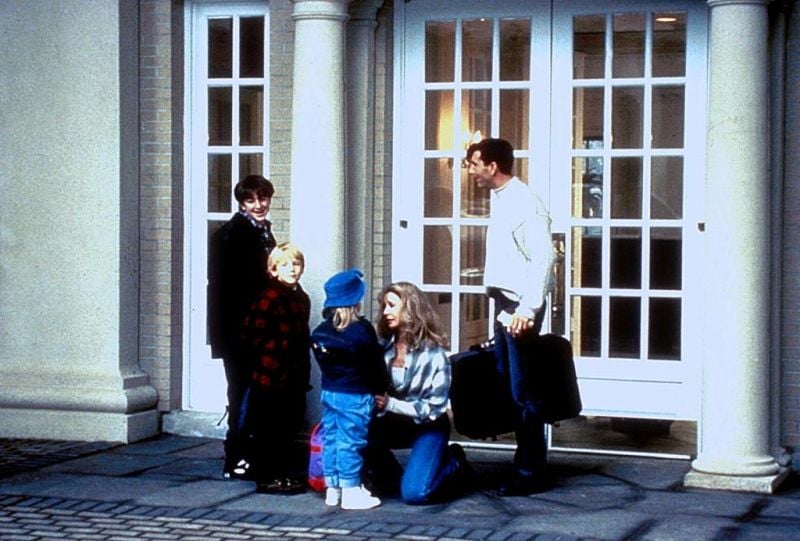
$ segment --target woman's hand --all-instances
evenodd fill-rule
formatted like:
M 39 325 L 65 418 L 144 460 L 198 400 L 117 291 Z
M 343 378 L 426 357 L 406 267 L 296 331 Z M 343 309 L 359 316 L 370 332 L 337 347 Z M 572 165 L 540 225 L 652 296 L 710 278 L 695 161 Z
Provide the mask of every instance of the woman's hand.
M 388 403 L 389 399 L 388 395 L 384 393 L 384 394 L 380 395 L 376 395 L 374 396 L 376 405 L 379 410 L 384 410 L 386 407 Z

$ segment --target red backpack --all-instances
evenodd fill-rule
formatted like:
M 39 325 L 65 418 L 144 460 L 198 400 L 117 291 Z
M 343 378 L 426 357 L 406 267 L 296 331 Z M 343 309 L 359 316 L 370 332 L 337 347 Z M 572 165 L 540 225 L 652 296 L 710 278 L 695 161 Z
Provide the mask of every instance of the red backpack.
M 324 491 L 326 487 L 324 477 L 322 461 L 323 437 L 322 423 L 317 423 L 312 428 L 309 438 L 309 456 L 308 479 L 308 484 L 311 489 L 318 492 Z

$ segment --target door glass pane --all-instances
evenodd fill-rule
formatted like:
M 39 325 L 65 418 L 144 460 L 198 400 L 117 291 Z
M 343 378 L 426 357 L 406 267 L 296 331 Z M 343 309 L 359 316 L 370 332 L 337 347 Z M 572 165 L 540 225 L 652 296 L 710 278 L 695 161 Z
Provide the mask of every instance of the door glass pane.
M 575 354 L 584 357 L 599 357 L 601 352 L 601 310 L 602 302 L 600 297 L 592 296 L 580 296 L 576 295 L 571 297 L 571 340 Z
M 603 157 L 579 157 L 573 159 L 572 182 L 572 213 L 573 217 L 590 218 L 600 218 L 603 214 Z
M 493 23 L 492 19 L 478 19 L 463 21 L 462 48 L 462 81 L 490 81 L 492 74 L 492 51 Z
M 652 228 L 650 234 L 651 238 L 650 285 L 650 289 L 680 290 L 682 286 L 682 230 L 678 228 Z
M 490 191 L 486 189 L 480 189 L 476 186 L 474 181 L 470 179 L 467 169 L 462 166 L 460 179 L 461 193 L 461 217 L 485 218 L 489 216 L 489 210 L 490 204 L 489 195 Z
M 515 149 L 525 149 L 529 147 L 528 137 L 529 117 L 529 90 L 500 90 L 500 137 L 509 141 Z
M 579 149 L 594 148 L 603 148 L 603 98 L 604 92 L 602 88 L 574 88 L 573 93 L 573 148 Z
M 232 183 L 231 154 L 210 154 L 208 157 L 208 212 L 222 212 L 227 213 L 232 212 L 231 205 Z
M 240 77 L 264 77 L 264 17 L 242 17 L 240 21 Z
M 208 78 L 228 78 L 232 77 L 232 50 L 233 19 L 229 18 L 222 18 L 218 19 L 210 19 L 208 25 Z
M 500 81 L 523 81 L 530 79 L 530 59 L 531 25 L 529 19 L 502 19 L 500 23 Z
M 681 356 L 681 300 L 677 298 L 650 298 L 649 323 L 648 358 L 660 360 L 680 360 Z
M 452 226 L 424 226 L 423 237 L 423 280 L 425 284 L 449 284 L 451 280 L 452 258 Z
M 642 217 L 642 158 L 635 157 L 611 158 L 611 217 L 621 219 Z
M 460 257 L 461 261 L 460 268 L 460 285 L 482 285 L 484 273 L 485 252 L 486 226 L 462 226 L 461 229 L 460 249 L 461 253 Z
M 529 180 L 529 160 L 526 158 L 515 158 L 513 167 L 512 168 L 512 174 L 520 179 L 523 183 L 528 184 Z
M 471 346 L 488 340 L 489 316 L 489 303 L 486 294 L 472 294 L 462 293 L 460 296 L 460 310 L 459 321 L 461 324 L 461 330 L 458 344 L 452 344 L 458 347 L 458 351 L 464 351 Z
M 453 199 L 452 186 L 452 175 L 453 159 L 435 158 L 424 160 L 424 217 L 452 217 L 452 203 Z
M 454 115 L 453 90 L 445 91 L 426 91 L 425 96 L 425 150 L 431 150 L 453 149 L 454 123 Z
M 627 358 L 640 358 L 640 329 L 641 299 L 637 297 L 611 297 L 609 307 L 609 353 L 610 357 Z
M 655 156 L 651 160 L 651 217 L 658 219 L 680 219 L 684 216 L 682 212 L 683 190 L 683 157 Z
M 620 14 L 613 17 L 613 61 L 612 76 L 616 78 L 639 77 L 644 76 L 645 44 L 645 14 Z
M 612 148 L 642 148 L 643 120 L 643 87 L 615 87 L 612 92 Z
M 264 91 L 262 86 L 249 86 L 240 88 L 240 145 L 263 145 L 264 119 Z
M 591 15 L 589 16 L 576 16 L 573 20 L 573 79 L 600 78 L 604 77 L 605 61 L 605 15 Z
M 232 123 L 232 100 L 231 102 L 232 90 L 229 86 L 220 88 L 209 88 L 208 119 L 209 124 L 208 129 L 208 143 L 210 146 L 231 144 Z
M 601 227 L 572 227 L 573 236 L 572 270 L 572 286 L 583 288 L 594 287 L 599 288 L 602 284 L 602 246 Z
M 451 21 L 427 21 L 425 32 L 425 82 L 450 82 L 454 81 L 455 67 L 455 23 Z
M 653 91 L 652 102 L 652 127 L 653 133 L 652 144 L 653 148 L 682 148 L 684 131 L 684 86 L 654 86 Z
M 252 174 L 263 175 L 263 155 L 259 153 L 252 154 L 240 154 L 239 159 L 239 169 L 240 179 Z
M 611 229 L 610 250 L 610 286 L 614 288 L 630 288 L 637 289 L 641 287 L 642 281 L 641 277 L 642 261 L 642 233 L 641 228 L 631 227 L 615 227 Z
M 425 295 L 433 309 L 438 315 L 445 332 L 450 339 L 452 344 L 452 338 L 451 315 L 453 306 L 452 294 L 448 292 L 424 292 Z
M 462 91 L 462 121 L 466 122 L 467 132 L 472 133 L 480 132 L 484 136 L 488 136 L 491 132 L 492 102 L 491 90 L 466 90 Z
M 653 14 L 653 48 L 652 73 L 654 77 L 677 77 L 685 75 L 686 57 L 686 12 L 664 12 Z

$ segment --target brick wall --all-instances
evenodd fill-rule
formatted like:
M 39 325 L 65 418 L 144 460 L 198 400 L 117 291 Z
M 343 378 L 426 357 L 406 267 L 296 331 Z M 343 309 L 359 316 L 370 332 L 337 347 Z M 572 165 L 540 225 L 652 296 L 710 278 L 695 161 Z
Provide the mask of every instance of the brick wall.
M 140 109 L 140 317 L 139 355 L 141 367 L 148 375 L 159 396 L 158 409 L 164 411 L 179 407 L 181 398 L 183 239 L 183 131 L 182 127 L 183 89 L 183 3 L 166 0 L 140 0 L 140 41 L 139 45 Z
M 794 2 L 794 11 L 790 16 L 787 27 L 788 32 L 786 78 L 786 109 L 784 130 L 785 136 L 783 233 L 782 336 L 782 444 L 789 446 L 800 446 L 800 248 L 800 181 L 800 7 Z
M 393 48 L 392 30 L 393 18 L 393 10 L 392 1 L 387 1 L 378 13 L 378 26 L 376 30 L 375 71 L 375 118 L 374 139 L 375 143 L 373 201 L 373 261 L 371 290 L 374 298 L 391 280 L 391 235 L 392 213 L 392 110 L 393 106 L 392 97 L 393 74 L 392 70 Z M 371 320 L 377 321 L 380 308 L 373 297 Z

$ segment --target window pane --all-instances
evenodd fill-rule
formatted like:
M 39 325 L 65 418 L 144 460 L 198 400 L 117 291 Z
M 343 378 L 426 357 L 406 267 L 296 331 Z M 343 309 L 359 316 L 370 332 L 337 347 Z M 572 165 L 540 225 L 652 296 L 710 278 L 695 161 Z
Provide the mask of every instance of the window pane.
M 465 351 L 471 346 L 486 341 L 488 338 L 489 304 L 487 296 L 483 294 L 462 294 L 460 296 L 460 312 L 459 321 L 461 325 L 461 335 L 459 338 L 458 351 Z
M 454 116 L 453 91 L 426 91 L 425 114 L 425 150 L 432 150 L 453 149 Z
M 612 92 L 612 148 L 642 148 L 643 118 L 643 87 L 615 87 Z
M 571 324 L 572 334 L 570 338 L 575 352 L 581 356 L 599 357 L 601 352 L 601 307 L 602 303 L 600 297 L 580 296 L 573 296 L 571 300 Z
M 506 19 L 500 21 L 500 81 L 521 81 L 530 79 L 530 56 L 531 28 L 529 19 Z
M 425 284 L 451 284 L 452 252 L 452 230 L 450 226 L 424 226 L 423 237 L 423 280 Z
M 452 294 L 448 292 L 423 292 L 434 310 L 438 315 L 444 330 L 448 337 L 452 336 L 451 320 L 452 304 Z
M 209 51 L 208 78 L 228 78 L 232 77 L 232 28 L 233 22 L 231 18 L 225 18 L 223 19 L 210 19 L 208 29 Z
M 651 217 L 658 219 L 679 219 L 683 217 L 682 211 L 683 189 L 683 157 L 654 156 L 651 160 Z
M 424 217 L 452 217 L 452 202 L 453 198 L 452 187 L 452 170 L 453 164 L 452 159 L 437 158 L 424 160 Z
M 486 226 L 461 226 L 461 231 L 460 248 L 461 252 L 460 259 L 460 285 L 483 285 L 485 254 Z
M 264 98 L 262 86 L 240 87 L 240 145 L 263 145 L 264 118 L 264 113 L 263 104 Z
M 263 155 L 258 153 L 252 154 L 240 154 L 239 159 L 239 168 L 240 178 L 243 178 L 251 174 L 263 175 Z
M 529 178 L 529 160 L 526 158 L 515 158 L 513 167 L 512 168 L 512 174 L 520 179 L 523 183 L 528 184 Z
M 529 123 L 529 90 L 500 90 L 500 137 L 509 141 L 515 149 L 527 149 L 529 145 L 528 131 Z
M 611 158 L 611 217 L 620 219 L 629 218 L 642 218 L 642 158 L 635 157 Z
M 579 149 L 594 148 L 603 148 L 603 96 L 604 92 L 602 88 L 574 88 L 573 93 L 573 116 L 574 120 L 573 131 L 573 148 Z
M 613 16 L 613 58 L 612 76 L 616 78 L 635 77 L 640 77 L 644 76 L 645 30 L 645 14 L 622 14 Z
M 209 212 L 232 212 L 231 205 L 232 184 L 231 155 L 227 154 L 210 154 L 208 157 L 208 208 Z
M 637 297 L 611 297 L 609 307 L 609 353 L 611 357 L 634 358 L 640 358 L 641 299 Z
M 573 182 L 572 213 L 573 217 L 590 218 L 601 218 L 603 213 L 603 157 L 579 157 L 573 159 L 573 167 L 572 176 Z
M 473 134 L 479 132 L 485 137 L 491 133 L 491 118 L 492 102 L 491 91 L 487 89 L 485 90 L 466 90 L 462 91 L 462 121 L 467 122 L 466 131 Z
M 682 285 L 682 231 L 678 228 L 651 228 L 650 283 L 650 289 L 680 290 Z
M 602 284 L 602 246 L 601 227 L 572 227 L 572 238 L 572 286 L 582 288 L 595 287 L 599 288 Z
M 209 88 L 208 127 L 208 143 L 210 146 L 231 144 L 232 123 L 232 100 L 231 102 L 232 91 L 230 87 L 222 88 Z
M 600 78 L 604 77 L 605 51 L 605 16 L 578 16 L 573 19 L 573 79 Z
M 681 300 L 672 298 L 650 298 L 648 358 L 660 360 L 680 360 L 681 356 Z
M 684 88 L 680 86 L 655 86 L 653 90 L 652 119 L 653 141 L 652 148 L 682 148 L 684 139 Z
M 240 20 L 240 77 L 264 77 L 264 17 L 245 17 Z
M 490 81 L 492 73 L 492 50 L 493 22 L 489 19 L 480 19 L 478 20 L 465 20 L 463 24 L 462 49 L 463 53 L 462 64 L 462 80 L 467 81 Z
M 455 35 L 455 23 L 451 21 L 428 21 L 426 25 L 425 48 L 425 56 L 426 82 L 450 82 L 454 81 Z
M 642 233 L 640 228 L 611 228 L 610 251 L 610 286 L 614 288 L 630 288 L 637 289 L 641 287 L 642 251 Z
M 656 13 L 653 17 L 653 46 L 652 73 L 654 77 L 684 76 L 686 63 L 686 14 L 682 12 L 674 12 L 670 13 Z
M 473 217 L 484 218 L 489 216 L 489 190 L 477 188 L 474 181 L 468 176 L 468 169 L 462 168 L 460 180 L 461 192 L 461 217 Z

